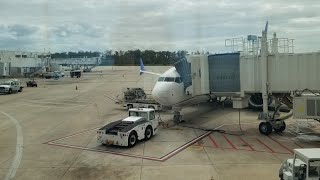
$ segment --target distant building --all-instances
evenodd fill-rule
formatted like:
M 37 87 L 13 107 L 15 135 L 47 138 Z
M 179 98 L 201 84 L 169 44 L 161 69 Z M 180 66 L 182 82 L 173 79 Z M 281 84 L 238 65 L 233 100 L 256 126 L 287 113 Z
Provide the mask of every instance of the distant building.
M 50 53 L 38 52 L 13 51 L 0 50 L 0 76 L 24 76 L 24 75 L 32 73 L 41 69 L 49 63 L 50 57 Z

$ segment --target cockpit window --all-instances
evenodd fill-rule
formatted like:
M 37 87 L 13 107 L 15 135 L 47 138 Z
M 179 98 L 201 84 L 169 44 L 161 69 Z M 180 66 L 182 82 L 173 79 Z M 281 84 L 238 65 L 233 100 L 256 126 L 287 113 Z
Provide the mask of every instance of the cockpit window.
M 182 81 L 180 77 L 176 77 L 175 80 L 176 83 L 181 83 Z
M 172 82 L 181 83 L 182 81 L 180 77 L 159 77 L 158 81 Z
M 164 81 L 165 77 L 159 77 L 158 81 Z
M 175 80 L 175 78 L 173 77 L 166 77 L 164 81 L 169 82 L 174 82 Z

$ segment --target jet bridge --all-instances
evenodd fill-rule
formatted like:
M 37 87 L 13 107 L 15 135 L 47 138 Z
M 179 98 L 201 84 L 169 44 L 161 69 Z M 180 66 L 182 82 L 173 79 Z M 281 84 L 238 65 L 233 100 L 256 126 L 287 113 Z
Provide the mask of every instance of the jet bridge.
M 263 111 L 259 117 L 262 121 L 259 127 L 260 133 L 268 135 L 274 130 L 279 133 L 285 129 L 284 118 L 289 118 L 292 113 L 284 117 L 277 117 L 276 113 L 269 114 L 268 109 L 269 98 L 274 98 L 276 105 L 285 104 L 292 109 L 293 105 L 293 97 L 296 96 L 297 92 L 301 92 L 306 89 L 313 92 L 320 92 L 320 85 L 319 81 L 320 73 L 320 52 L 306 53 L 278 53 L 278 39 L 275 34 L 270 44 L 267 41 L 267 33 L 263 32 L 260 41 L 261 45 L 259 50 L 254 50 L 254 52 L 261 52 L 250 54 L 241 52 L 222 54 L 204 55 L 190 56 L 186 58 L 191 65 L 190 72 L 192 83 L 187 89 L 192 89 L 192 96 L 196 96 L 204 94 L 212 94 L 216 96 L 228 96 L 233 98 L 234 102 L 234 108 L 243 108 L 248 107 L 248 101 L 250 97 L 260 95 Z M 269 45 L 272 52 L 269 52 Z

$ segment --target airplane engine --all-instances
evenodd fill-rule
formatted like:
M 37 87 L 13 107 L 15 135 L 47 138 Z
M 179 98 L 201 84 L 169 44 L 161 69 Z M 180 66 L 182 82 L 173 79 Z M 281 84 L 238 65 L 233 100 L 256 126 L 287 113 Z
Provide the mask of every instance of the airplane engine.
M 263 102 L 262 95 L 261 93 L 257 93 L 252 95 L 251 96 L 249 99 L 249 105 L 252 107 L 261 108 L 263 106 Z M 268 105 L 271 105 L 272 101 L 273 101 L 271 96 L 270 98 L 269 96 L 268 101 Z

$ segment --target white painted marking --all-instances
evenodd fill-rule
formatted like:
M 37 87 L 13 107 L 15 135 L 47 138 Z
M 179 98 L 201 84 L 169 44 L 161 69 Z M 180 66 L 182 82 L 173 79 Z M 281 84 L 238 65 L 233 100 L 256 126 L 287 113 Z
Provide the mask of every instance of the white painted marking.
M 84 105 L 78 104 L 82 102 L 69 103 L 59 102 L 54 102 L 44 101 L 46 102 L 40 101 L 28 100 L 24 100 L 24 102 L 29 103 L 43 104 L 50 105 L 68 105 L 75 106 L 73 105 L 80 106 L 86 106 Z M 86 103 L 88 103 L 87 101 Z
M 57 106 L 53 105 L 40 105 L 32 104 L 22 103 L 18 103 L 21 105 L 34 107 L 49 108 L 58 108 L 62 109 L 60 108 L 64 109 L 79 108 L 81 108 L 85 106 L 86 105 L 76 105 L 68 107 Z
M 6 116 L 15 124 L 16 128 L 17 140 L 16 149 L 16 153 L 14 159 L 7 175 L 5 179 L 6 180 L 10 180 L 14 178 L 17 170 L 20 164 L 22 156 L 23 150 L 23 138 L 22 129 L 19 123 L 19 121 L 14 118 L 10 115 L 4 112 L 0 112 Z

